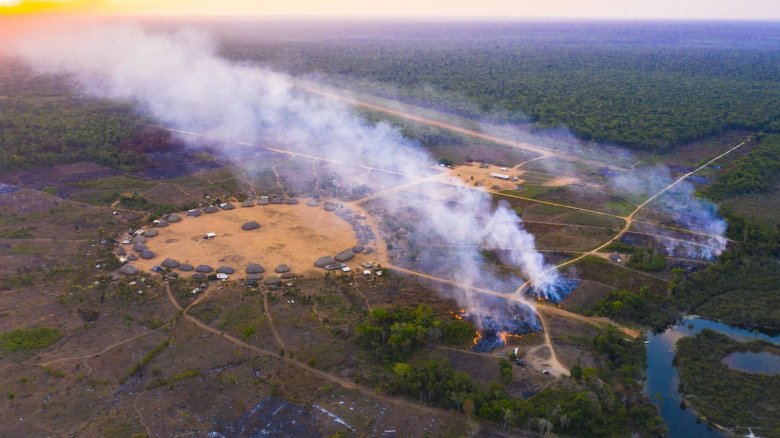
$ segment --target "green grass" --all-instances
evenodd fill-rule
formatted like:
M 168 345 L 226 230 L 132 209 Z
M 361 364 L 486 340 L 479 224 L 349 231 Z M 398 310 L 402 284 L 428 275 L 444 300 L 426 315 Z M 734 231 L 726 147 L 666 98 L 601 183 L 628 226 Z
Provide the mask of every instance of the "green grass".
M 34 234 L 30 230 L 29 228 L 20 228 L 22 229 L 4 230 L 0 231 L 0 238 L 15 239 L 25 239 L 34 238 Z
M 123 176 L 113 176 L 99 179 L 82 181 L 76 184 L 81 187 L 102 190 L 140 191 L 146 190 L 154 186 L 154 183 L 139 178 Z
M 620 219 L 610 216 L 601 215 L 579 211 L 573 211 L 558 219 L 563 223 L 575 225 L 592 226 L 617 229 L 623 227 L 624 221 Z
M 133 376 L 145 366 L 148 364 L 158 355 L 169 345 L 169 341 L 166 340 L 156 346 L 151 350 L 140 360 L 134 364 L 122 378 L 120 382 L 123 383 L 129 378 Z
M 15 245 L 11 248 L 10 253 L 14 255 L 36 255 L 45 254 L 49 252 L 49 247 L 45 245 L 32 243 L 30 242 L 26 242 Z
M 520 196 L 528 198 L 536 198 L 549 192 L 557 188 L 552 186 L 547 186 L 532 184 L 522 184 L 522 186 L 525 190 L 520 191 L 512 190 L 503 190 L 498 193 L 513 196 Z
M 0 349 L 6 355 L 18 360 L 23 360 L 36 351 L 44 349 L 52 345 L 62 338 L 62 334 L 58 329 L 49 327 L 31 327 L 17 329 L 0 335 Z

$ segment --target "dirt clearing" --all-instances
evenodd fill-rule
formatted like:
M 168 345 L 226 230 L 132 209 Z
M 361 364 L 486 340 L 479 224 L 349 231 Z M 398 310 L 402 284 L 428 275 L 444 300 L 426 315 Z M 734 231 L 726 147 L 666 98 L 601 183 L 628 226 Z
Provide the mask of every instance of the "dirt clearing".
M 149 270 L 167 258 L 194 265 L 206 264 L 215 268 L 224 265 L 233 267 L 240 277 L 248 263 L 259 263 L 264 266 L 268 275 L 273 275 L 274 267 L 287 263 L 296 274 L 318 271 L 313 264 L 317 258 L 327 255 L 334 256 L 340 252 L 357 245 L 357 239 L 351 225 L 332 212 L 325 211 L 322 207 L 309 207 L 303 203 L 295 205 L 269 205 L 241 208 L 193 217 L 182 214 L 183 220 L 163 228 L 155 228 L 160 234 L 145 241 L 145 246 L 155 253 L 155 257 L 147 260 L 140 259 L 132 263 L 138 269 Z M 360 254 L 346 264 L 356 267 L 360 262 L 377 259 L 378 253 Z M 242 225 L 253 220 L 260 224 L 260 228 L 248 231 L 242 230 Z M 207 233 L 215 233 L 216 237 L 209 239 L 204 238 Z M 132 245 L 124 245 L 129 254 L 132 250 Z M 376 245 L 367 245 L 377 250 Z

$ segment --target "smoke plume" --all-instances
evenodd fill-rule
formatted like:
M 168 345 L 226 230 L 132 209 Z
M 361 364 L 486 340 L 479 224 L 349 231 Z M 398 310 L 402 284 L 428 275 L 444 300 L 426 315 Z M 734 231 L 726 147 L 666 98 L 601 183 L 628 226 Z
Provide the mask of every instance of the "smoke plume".
M 16 53 L 41 72 L 69 75 L 87 93 L 98 97 L 131 101 L 163 125 L 183 131 L 191 131 L 226 140 L 220 144 L 220 152 L 238 166 L 247 166 L 243 154 L 247 148 L 237 146 L 235 141 L 264 144 L 344 163 L 361 164 L 397 178 L 399 174 L 410 180 L 427 178 L 433 173 L 434 161 L 423 149 L 386 123 L 370 124 L 341 104 L 300 91 L 289 76 L 274 71 L 229 62 L 217 56 L 214 44 L 203 35 L 193 32 L 155 33 L 133 26 L 113 26 L 75 31 L 27 41 L 17 47 Z M 431 240 L 450 245 L 444 268 L 449 277 L 464 284 L 510 291 L 515 287 L 506 287 L 507 280 L 480 269 L 482 246 L 510 247 L 519 249 L 501 254 L 503 262 L 519 268 L 536 290 L 545 291 L 558 280 L 557 273 L 535 249 L 534 238 L 522 228 L 520 219 L 512 209 L 503 204 L 495 208 L 488 193 L 465 188 L 457 189 L 457 202 L 422 202 L 403 207 L 412 210 Z M 430 199 L 440 199 L 452 195 L 452 185 L 424 184 L 414 190 Z M 460 289 L 454 294 L 463 306 L 480 311 L 480 295 Z M 381 207 L 391 213 L 399 209 L 390 202 L 385 202 Z

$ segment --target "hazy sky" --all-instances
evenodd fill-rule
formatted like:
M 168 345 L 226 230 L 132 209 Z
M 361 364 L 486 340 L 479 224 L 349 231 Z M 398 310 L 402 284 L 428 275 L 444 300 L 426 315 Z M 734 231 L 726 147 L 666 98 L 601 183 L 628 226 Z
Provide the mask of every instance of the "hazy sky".
M 342 16 L 346 15 L 369 16 L 482 17 L 639 18 L 724 19 L 747 19 L 780 20 L 780 0 L 477 0 L 233 0 L 0 0 L 0 14 L 47 12 L 87 12 L 129 14 L 224 15 L 321 15 Z

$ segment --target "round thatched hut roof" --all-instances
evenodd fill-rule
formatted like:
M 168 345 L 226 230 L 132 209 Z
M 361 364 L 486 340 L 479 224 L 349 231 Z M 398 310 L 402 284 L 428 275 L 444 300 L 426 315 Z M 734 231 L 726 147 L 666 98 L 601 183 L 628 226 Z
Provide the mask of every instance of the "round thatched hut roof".
M 282 264 L 278 266 L 273 270 L 277 273 L 283 273 L 288 272 L 291 270 L 289 266 L 285 264 Z
M 363 245 L 358 245 L 352 248 L 351 249 L 352 252 L 357 254 L 363 252 L 365 248 L 364 247 Z
M 161 266 L 172 269 L 176 268 L 180 266 L 179 262 L 175 260 L 170 258 L 166 258 L 161 264 Z
M 281 278 L 284 279 L 292 279 L 296 277 L 296 274 L 295 274 L 291 272 L 289 272 L 281 274 Z
M 294 205 L 298 204 L 299 202 L 296 198 L 292 197 L 290 198 L 288 198 L 285 202 L 285 204 Z
M 192 209 L 194 210 L 190 210 L 187 212 L 187 216 L 192 217 L 198 217 L 202 215 L 203 213 L 203 211 L 199 209 Z
M 139 258 L 134 254 L 129 254 L 127 257 L 128 261 L 135 261 Z
M 253 200 L 251 199 L 247 199 L 241 203 L 241 206 L 245 208 L 255 206 L 255 204 Z
M 248 264 L 245 270 L 246 274 L 260 274 L 265 272 L 265 271 L 264 267 L 259 264 Z
M 134 236 L 131 240 L 132 243 L 144 243 L 146 239 L 145 238 L 144 236 L 139 234 L 139 235 Z
M 336 207 L 332 205 L 328 204 L 326 204 L 323 209 L 326 211 L 330 212 L 334 212 L 336 209 Z
M 174 213 L 167 216 L 166 219 L 167 222 L 172 223 L 180 222 L 182 219 L 180 215 Z
M 270 200 L 270 204 L 283 204 L 284 200 L 281 198 L 280 198 L 276 197 L 278 198 L 273 198 Z
M 217 274 L 218 273 L 226 274 L 230 275 L 235 273 L 235 269 L 229 266 L 221 266 L 216 269 Z
M 206 275 L 202 273 L 195 273 L 197 274 L 193 274 L 192 279 L 196 281 L 202 281 L 206 280 Z
M 215 213 L 219 211 L 220 210 L 216 207 L 212 205 L 212 206 L 205 207 L 203 210 L 204 213 L 209 214 Z
M 268 286 L 277 286 L 281 285 L 281 279 L 278 277 L 269 277 L 264 280 L 264 284 Z
M 265 197 L 262 197 L 258 200 L 257 205 L 263 206 L 261 205 L 266 205 L 270 204 L 270 202 L 269 198 Z
M 124 275 L 129 275 L 127 276 L 138 274 L 139 270 L 136 268 L 130 265 L 124 265 L 117 271 L 120 273 Z
M 150 259 L 154 257 L 155 257 L 155 253 L 148 249 L 145 249 L 140 253 L 140 257 L 144 259 Z
M 331 256 L 325 256 L 318 258 L 314 263 L 315 267 L 322 268 L 330 264 L 336 263 L 335 259 Z
M 355 253 L 350 249 L 341 252 L 334 257 L 336 261 L 341 262 L 345 262 L 355 257 Z
M 230 210 L 235 209 L 235 206 L 231 203 L 227 202 L 229 203 L 226 203 L 220 204 L 220 208 L 224 210 Z
M 251 274 L 247 274 L 245 277 L 245 281 L 246 280 L 249 282 L 255 282 L 259 281 L 263 279 L 263 275 L 259 273 L 255 273 Z
M 307 206 L 312 207 L 317 207 L 320 205 L 319 201 L 315 199 L 310 199 L 306 204 Z
M 143 244 L 145 243 L 137 242 L 133 245 L 132 249 L 135 251 L 140 253 L 141 252 L 146 249 L 146 246 Z
M 157 227 L 161 228 L 166 227 L 169 225 L 168 221 L 164 220 L 160 220 L 156 222 L 155 221 L 154 226 Z
M 186 272 L 193 271 L 194 269 L 193 265 L 189 264 L 180 264 L 178 267 L 179 270 Z
M 242 225 L 241 228 L 243 230 L 248 231 L 260 228 L 260 224 L 258 222 L 254 221 L 250 221 Z
M 144 237 L 154 237 L 158 235 L 158 230 L 154 229 L 150 229 L 145 231 L 144 232 Z
M 210 273 L 214 270 L 213 269 L 211 266 L 207 265 L 198 265 L 195 269 L 196 272 L 199 273 Z

